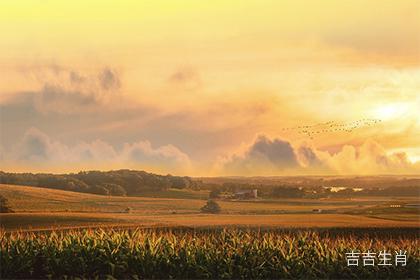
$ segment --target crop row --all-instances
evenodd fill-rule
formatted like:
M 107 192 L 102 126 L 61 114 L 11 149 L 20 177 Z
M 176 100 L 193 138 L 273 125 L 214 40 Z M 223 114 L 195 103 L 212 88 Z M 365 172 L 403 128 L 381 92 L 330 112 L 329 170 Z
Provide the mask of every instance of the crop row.
M 406 278 L 417 278 L 420 274 L 420 252 L 417 236 L 372 238 L 351 235 L 337 236 L 324 235 L 308 230 L 289 232 L 246 230 L 174 231 L 140 230 L 104 230 L 98 229 L 66 232 L 32 233 L 8 233 L 0 232 L 1 249 L 0 278 L 61 278 L 65 277 L 102 278 L 109 276 L 120 278 L 268 278 Z M 393 266 L 385 267 L 377 266 L 365 267 L 361 265 L 356 267 L 348 267 L 346 261 L 346 254 L 352 250 L 377 252 L 384 249 L 391 252 L 403 249 L 407 252 L 407 266 Z

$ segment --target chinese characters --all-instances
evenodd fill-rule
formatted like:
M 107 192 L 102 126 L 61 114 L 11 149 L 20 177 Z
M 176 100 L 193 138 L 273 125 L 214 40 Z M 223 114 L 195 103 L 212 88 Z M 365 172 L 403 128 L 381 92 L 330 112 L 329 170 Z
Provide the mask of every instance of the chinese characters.
M 376 266 L 374 265 L 383 266 L 406 266 L 407 260 L 407 256 L 406 251 L 401 250 L 395 251 L 394 258 L 391 253 L 384 250 L 377 253 L 368 251 L 361 253 L 353 250 L 346 254 L 347 266 L 359 266 L 359 262 L 361 259 L 360 265 L 365 266 Z

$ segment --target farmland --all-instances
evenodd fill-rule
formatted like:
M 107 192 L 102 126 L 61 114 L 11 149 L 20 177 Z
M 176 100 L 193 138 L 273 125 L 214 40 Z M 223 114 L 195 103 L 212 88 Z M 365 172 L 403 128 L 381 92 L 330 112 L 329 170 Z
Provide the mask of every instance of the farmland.
M 420 255 L 417 230 L 368 230 L 362 235 L 344 230 L 336 231 L 332 234 L 310 230 L 300 231 L 268 230 L 156 230 L 108 230 L 99 229 L 65 232 L 0 234 L 1 244 L 1 278 L 60 278 L 71 276 L 91 278 L 98 277 L 135 278 L 214 278 L 291 278 L 295 279 L 308 278 L 359 278 L 363 279 L 372 278 L 415 278 L 419 276 Z M 353 250 L 360 252 L 379 252 L 383 250 L 393 252 L 405 249 L 408 258 L 405 266 L 394 263 L 387 267 L 376 265 L 350 267 L 346 265 L 346 254 Z
M 14 213 L 0 213 L 1 266 L 0 272 L 1 278 L 64 278 L 68 276 L 86 278 L 105 277 L 126 278 L 293 278 L 415 278 L 420 274 L 419 228 L 420 224 L 418 208 L 390 208 L 389 205 L 411 203 L 417 203 L 417 197 L 376 197 L 309 199 L 298 198 L 245 200 L 225 199 L 216 200 L 223 210 L 218 214 L 204 214 L 199 211 L 207 200 L 208 192 L 192 190 L 168 190 L 157 193 L 145 193 L 141 196 L 109 196 L 25 186 L 4 185 L 0 186 L 0 194 L 7 199 L 8 204 Z M 406 266 L 347 267 L 345 255 L 352 250 L 378 252 L 385 249 L 393 253 L 400 249 L 406 250 L 408 258 Z
M 128 227 L 175 226 L 202 227 L 211 226 L 269 226 L 295 228 L 320 227 L 418 227 L 420 223 L 418 210 L 398 208 L 388 210 L 388 204 L 412 202 L 418 199 L 396 198 L 391 199 L 378 197 L 362 198 L 356 200 L 344 199 L 291 199 L 244 201 L 218 201 L 222 209 L 221 213 L 217 215 L 199 213 L 206 200 L 197 198 L 202 192 L 198 194 L 193 191 L 184 198 L 160 197 L 133 197 L 107 196 L 23 186 L 0 185 L 0 194 L 7 198 L 10 206 L 16 212 L 0 214 L 1 224 L 4 229 L 9 230 L 30 229 L 67 228 L 101 226 L 124 226 Z M 313 213 L 313 209 L 322 209 L 325 213 Z M 177 197 L 181 197 L 183 191 L 177 191 Z M 127 207 L 131 209 L 129 213 L 124 212 Z M 174 191 L 168 195 L 173 196 Z

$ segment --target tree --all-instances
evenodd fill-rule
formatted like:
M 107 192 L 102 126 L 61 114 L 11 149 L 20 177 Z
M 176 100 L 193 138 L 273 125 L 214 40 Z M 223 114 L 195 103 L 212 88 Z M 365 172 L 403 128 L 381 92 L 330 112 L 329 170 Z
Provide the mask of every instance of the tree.
M 99 185 L 94 185 L 89 188 L 89 193 L 97 194 L 102 195 L 109 195 L 109 190 L 104 187 L 105 186 Z
M 13 213 L 14 211 L 8 206 L 8 202 L 6 198 L 4 196 L 0 195 L 0 213 Z
M 170 183 L 172 188 L 182 189 L 184 188 L 188 188 L 190 185 L 190 181 L 188 177 L 181 177 L 168 175 L 167 178 L 168 179 Z
M 206 213 L 214 213 L 212 214 L 219 213 L 221 210 L 221 208 L 218 203 L 217 203 L 213 200 L 209 199 L 206 204 L 201 208 L 201 212 Z
M 110 183 L 108 184 L 104 184 L 104 189 L 105 187 L 108 191 L 110 195 L 121 196 L 125 196 L 127 194 L 125 190 L 122 186 L 115 184 Z

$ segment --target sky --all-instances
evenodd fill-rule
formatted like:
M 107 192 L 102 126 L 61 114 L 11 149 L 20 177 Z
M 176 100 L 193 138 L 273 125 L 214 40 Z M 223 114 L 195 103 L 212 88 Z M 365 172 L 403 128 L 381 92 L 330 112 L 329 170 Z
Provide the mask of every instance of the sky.
M 196 176 L 341 175 L 420 174 L 420 1 L 327 1 L 247 1 L 183 1 L 93 1 L 5 0 L 0 4 L 0 170 L 17 172 L 76 172 L 80 170 L 140 169 L 152 172 Z

